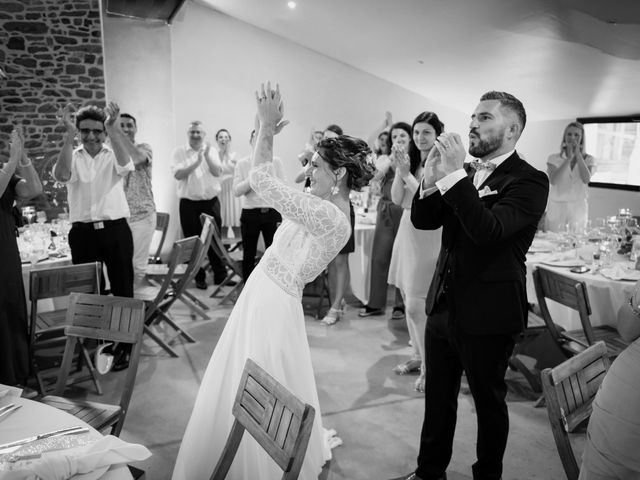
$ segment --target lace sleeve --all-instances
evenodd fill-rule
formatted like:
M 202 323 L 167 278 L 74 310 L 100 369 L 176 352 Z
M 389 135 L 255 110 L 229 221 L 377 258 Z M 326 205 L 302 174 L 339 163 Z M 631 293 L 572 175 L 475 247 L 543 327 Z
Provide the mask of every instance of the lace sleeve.
M 268 163 L 253 168 L 250 172 L 250 180 L 251 188 L 270 206 L 280 212 L 283 217 L 289 218 L 304 224 L 313 235 L 329 239 L 334 236 L 336 241 L 345 243 L 350 234 L 350 224 L 346 217 L 331 203 L 314 196 L 291 187 L 274 175 L 272 164 Z

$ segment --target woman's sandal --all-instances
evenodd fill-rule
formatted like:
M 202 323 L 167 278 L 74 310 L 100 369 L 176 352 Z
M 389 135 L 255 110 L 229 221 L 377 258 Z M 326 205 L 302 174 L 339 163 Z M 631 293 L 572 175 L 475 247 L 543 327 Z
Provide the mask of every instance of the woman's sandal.
M 398 365 L 393 368 L 394 372 L 399 375 L 403 375 L 414 372 L 419 371 L 421 367 L 421 363 L 422 363 L 420 359 L 412 359 L 404 363 Z
M 341 309 L 330 308 L 327 314 L 320 322 L 324 325 L 330 326 L 336 323 L 341 320 L 343 314 L 343 310 Z

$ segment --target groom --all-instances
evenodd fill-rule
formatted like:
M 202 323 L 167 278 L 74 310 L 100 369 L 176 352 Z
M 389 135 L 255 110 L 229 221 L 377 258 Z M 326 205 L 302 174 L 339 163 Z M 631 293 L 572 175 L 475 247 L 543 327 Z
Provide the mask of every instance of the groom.
M 527 312 L 525 255 L 533 239 L 538 222 L 545 209 L 548 193 L 548 179 L 544 173 L 535 169 L 519 157 L 514 149 L 527 120 L 523 104 L 509 93 L 491 92 L 484 94 L 471 118 L 469 137 L 469 153 L 480 160 L 471 163 L 477 168 L 464 170 L 465 149 L 458 134 L 442 133 L 427 160 L 424 179 L 412 205 L 411 220 L 417 229 L 436 229 L 443 226 L 441 251 L 427 298 L 425 419 L 423 424 L 416 472 L 401 478 L 420 480 L 446 479 L 446 469 L 450 461 L 457 413 L 457 403 L 462 371 L 466 376 L 478 412 L 477 461 L 472 467 L 474 480 L 500 480 L 509 426 L 504 377 L 516 336 L 525 328 Z

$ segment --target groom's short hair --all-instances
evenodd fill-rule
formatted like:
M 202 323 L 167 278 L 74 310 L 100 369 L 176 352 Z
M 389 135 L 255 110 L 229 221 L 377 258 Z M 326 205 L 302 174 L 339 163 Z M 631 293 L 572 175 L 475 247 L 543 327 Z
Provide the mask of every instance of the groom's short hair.
M 480 101 L 491 100 L 496 100 L 500 102 L 501 107 L 508 109 L 516 115 L 521 128 L 520 133 L 523 131 L 526 124 L 526 112 L 521 101 L 514 96 L 506 92 L 491 91 L 484 94 L 480 99 Z

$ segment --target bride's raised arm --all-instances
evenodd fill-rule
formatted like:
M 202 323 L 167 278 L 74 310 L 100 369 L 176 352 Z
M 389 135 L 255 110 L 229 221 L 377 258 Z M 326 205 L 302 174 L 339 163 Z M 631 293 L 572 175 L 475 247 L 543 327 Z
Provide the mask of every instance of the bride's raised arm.
M 274 91 L 269 83 L 261 86 L 260 92 L 256 92 L 257 110 L 257 119 L 260 123 L 257 140 L 252 161 L 253 167 L 250 173 L 250 186 L 264 201 L 277 210 L 284 216 L 303 223 L 314 235 L 341 240 L 344 236 L 349 234 L 350 227 L 346 217 L 338 212 L 335 207 L 317 197 L 310 195 L 288 185 L 272 174 L 273 144 L 273 137 L 289 122 L 283 119 L 283 105 L 278 85 Z

